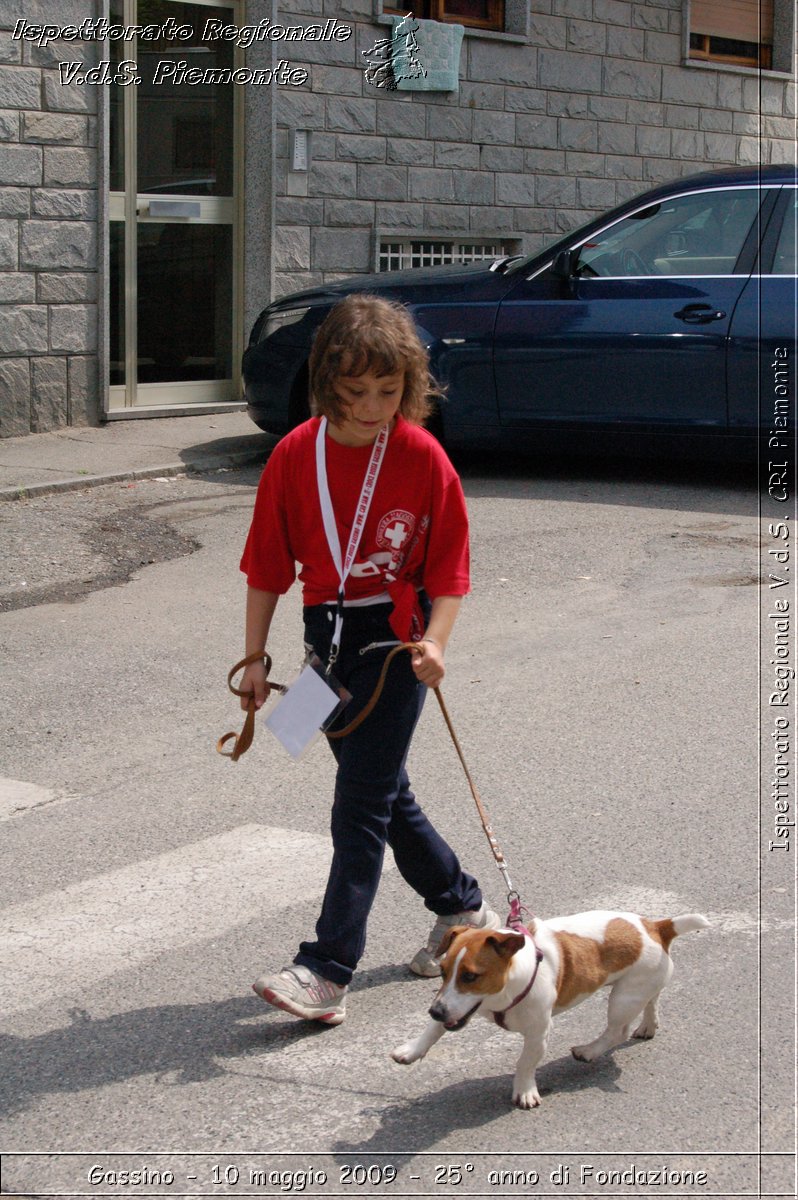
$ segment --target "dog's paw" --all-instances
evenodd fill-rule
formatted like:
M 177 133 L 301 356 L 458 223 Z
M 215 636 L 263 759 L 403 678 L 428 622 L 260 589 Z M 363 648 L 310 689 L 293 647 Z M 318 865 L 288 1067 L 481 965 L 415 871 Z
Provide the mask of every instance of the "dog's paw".
M 571 1049 L 572 1056 L 579 1061 L 587 1062 L 591 1062 L 598 1056 L 589 1043 L 581 1046 L 573 1046 Z
M 394 1048 L 391 1053 L 392 1059 L 396 1062 L 403 1065 L 408 1065 L 416 1061 L 424 1055 L 419 1051 L 416 1043 L 411 1040 Z
M 513 1105 L 519 1108 L 527 1110 L 539 1107 L 541 1103 L 540 1095 L 536 1087 L 522 1091 L 514 1091 L 513 1096 Z
M 636 1039 L 649 1040 L 654 1037 L 658 1027 L 657 1024 L 644 1020 L 633 1033 L 632 1037 Z

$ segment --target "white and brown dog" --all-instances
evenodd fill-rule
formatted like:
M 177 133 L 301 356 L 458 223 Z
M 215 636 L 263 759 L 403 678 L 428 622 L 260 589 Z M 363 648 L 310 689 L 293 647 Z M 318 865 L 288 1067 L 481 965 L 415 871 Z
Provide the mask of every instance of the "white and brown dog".
M 553 1016 L 575 1006 L 600 988 L 609 987 L 607 1028 L 595 1041 L 571 1048 L 575 1058 L 589 1062 L 628 1039 L 634 1019 L 643 1014 L 634 1038 L 653 1038 L 658 1026 L 657 999 L 674 970 L 668 948 L 677 935 L 707 927 L 709 922 L 699 913 L 653 921 L 627 912 L 592 911 L 545 921 L 534 919 L 529 930 L 475 930 L 459 926 L 448 931 L 438 951 L 444 980 L 429 1011 L 431 1019 L 420 1036 L 397 1047 L 391 1054 L 396 1063 L 409 1064 L 425 1056 L 446 1030 L 461 1030 L 475 1012 L 525 1038 L 513 1085 L 513 1104 L 526 1110 L 541 1104 L 534 1074 L 544 1055 Z

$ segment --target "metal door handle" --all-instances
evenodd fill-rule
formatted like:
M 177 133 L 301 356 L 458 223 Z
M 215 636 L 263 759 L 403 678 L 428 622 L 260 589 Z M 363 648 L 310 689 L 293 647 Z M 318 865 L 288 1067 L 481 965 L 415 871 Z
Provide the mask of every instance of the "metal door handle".
M 698 304 L 693 304 L 685 307 L 674 314 L 675 317 L 686 323 L 707 323 L 725 318 L 726 312 L 713 309 L 710 305 Z

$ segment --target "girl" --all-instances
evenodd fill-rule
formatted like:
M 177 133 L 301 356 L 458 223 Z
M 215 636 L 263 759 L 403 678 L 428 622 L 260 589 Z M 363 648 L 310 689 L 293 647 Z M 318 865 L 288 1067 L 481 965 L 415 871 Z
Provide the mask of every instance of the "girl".
M 277 602 L 294 581 L 297 562 L 303 587 L 305 640 L 353 696 L 340 720 L 347 724 L 371 697 L 386 653 L 400 641 L 415 641 L 417 650 L 397 656 L 389 668 L 384 690 L 373 712 L 348 737 L 328 742 L 338 763 L 331 823 L 333 860 L 314 940 L 302 942 L 290 968 L 258 978 L 253 989 L 268 1002 L 299 1017 L 335 1025 L 344 1020 L 346 992 L 365 945 L 366 924 L 380 878 L 386 841 L 391 846 L 399 872 L 438 917 L 427 941 L 408 965 L 423 977 L 440 974 L 434 955 L 448 925 L 498 926 L 499 919 L 485 904 L 476 880 L 462 870 L 456 856 L 422 812 L 411 789 L 404 765 L 426 691 L 443 680 L 445 649 L 469 581 L 467 514 L 460 481 L 438 442 L 421 427 L 430 410 L 431 380 L 426 352 L 404 307 L 369 296 L 353 295 L 337 303 L 319 329 L 309 358 L 313 417 L 279 441 L 264 470 L 241 566 L 247 577 L 246 654 L 263 653 Z M 262 661 L 247 667 L 240 686 L 260 707 L 269 693 Z

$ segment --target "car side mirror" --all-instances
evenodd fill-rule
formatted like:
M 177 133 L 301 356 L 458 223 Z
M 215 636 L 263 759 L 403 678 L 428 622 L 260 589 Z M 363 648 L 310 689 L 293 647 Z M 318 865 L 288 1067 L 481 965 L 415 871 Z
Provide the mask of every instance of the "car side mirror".
M 559 251 L 552 263 L 551 269 L 552 273 L 555 277 L 564 281 L 571 281 L 576 275 L 576 270 L 579 259 L 580 251 L 580 247 L 572 249 Z

